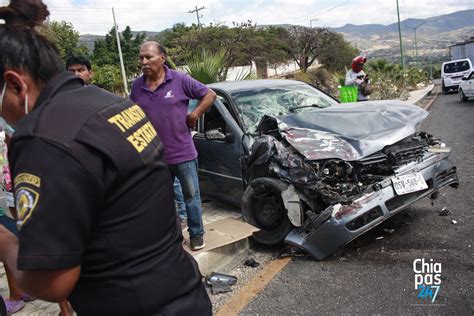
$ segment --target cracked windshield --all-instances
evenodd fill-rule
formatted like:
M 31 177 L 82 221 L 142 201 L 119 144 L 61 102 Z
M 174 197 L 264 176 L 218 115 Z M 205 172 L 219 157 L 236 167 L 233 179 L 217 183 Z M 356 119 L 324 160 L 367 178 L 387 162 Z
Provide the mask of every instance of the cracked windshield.
M 307 111 L 312 111 L 318 108 L 325 108 L 338 103 L 324 94 L 309 86 L 295 85 L 293 86 L 287 86 L 247 90 L 233 93 L 237 108 L 246 128 L 248 133 L 255 134 L 257 126 L 264 115 L 271 115 L 282 116 L 290 114 L 298 114 Z

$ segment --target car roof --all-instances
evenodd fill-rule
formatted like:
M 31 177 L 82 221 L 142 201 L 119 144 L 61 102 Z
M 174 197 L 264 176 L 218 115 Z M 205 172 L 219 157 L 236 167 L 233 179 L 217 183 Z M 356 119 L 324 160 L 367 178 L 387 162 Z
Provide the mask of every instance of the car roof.
M 228 81 L 209 84 L 208 83 L 208 87 L 213 88 L 224 90 L 230 92 L 259 88 L 274 87 L 280 86 L 295 85 L 306 85 L 306 83 L 294 80 L 280 79 L 259 79 L 257 80 Z

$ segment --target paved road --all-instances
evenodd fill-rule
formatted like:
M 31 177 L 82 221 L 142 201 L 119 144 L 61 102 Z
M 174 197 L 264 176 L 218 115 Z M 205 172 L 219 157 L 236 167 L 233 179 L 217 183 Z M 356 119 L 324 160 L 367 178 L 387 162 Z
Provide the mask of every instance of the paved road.
M 295 258 L 240 313 L 244 315 L 333 314 L 429 314 L 474 315 L 474 303 L 473 215 L 474 197 L 474 101 L 460 104 L 456 94 L 438 96 L 431 109 L 431 114 L 424 123 L 423 129 L 439 137 L 453 148 L 451 158 L 457 165 L 461 184 L 458 190 L 446 188 L 432 207 L 429 199 L 424 199 L 345 247 L 330 258 L 322 262 L 315 262 L 308 258 Z M 442 282 L 438 297 L 434 303 L 427 299 L 420 299 L 414 285 L 415 275 L 412 268 L 413 260 L 418 258 L 431 259 L 442 264 Z M 452 215 L 443 217 L 437 214 L 445 206 L 452 211 Z M 395 229 L 393 234 L 383 229 Z M 456 220 L 458 224 L 452 224 L 451 220 Z

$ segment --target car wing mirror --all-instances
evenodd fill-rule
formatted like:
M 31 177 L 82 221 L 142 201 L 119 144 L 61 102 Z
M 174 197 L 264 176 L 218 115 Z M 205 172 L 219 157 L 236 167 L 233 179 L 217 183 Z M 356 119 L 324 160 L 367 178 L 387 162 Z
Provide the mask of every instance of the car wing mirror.
M 216 128 L 218 129 L 213 129 L 207 130 L 205 131 L 205 135 L 206 139 L 211 140 L 226 140 L 226 135 L 222 132 L 221 128 Z

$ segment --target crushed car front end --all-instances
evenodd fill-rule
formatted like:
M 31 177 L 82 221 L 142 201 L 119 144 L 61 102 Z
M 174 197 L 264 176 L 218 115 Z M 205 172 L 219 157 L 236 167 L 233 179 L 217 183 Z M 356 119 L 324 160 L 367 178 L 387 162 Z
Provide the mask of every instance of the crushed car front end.
M 331 204 L 318 214 L 309 213 L 301 227 L 296 227 L 286 236 L 285 242 L 301 247 L 315 258 L 320 260 L 330 255 L 339 248 L 412 204 L 421 198 L 432 195 L 443 187 L 449 185 L 456 187 L 458 183 L 456 168 L 447 158 L 447 153 L 434 153 L 426 152 L 420 160 L 395 169 L 393 175 L 389 175 L 380 181 L 376 181 L 365 188 L 365 192 L 359 197 L 351 201 L 343 201 Z M 415 175 L 421 175 L 426 184 L 426 188 L 411 192 L 398 194 L 394 185 L 402 185 L 410 182 L 410 179 L 414 179 Z M 405 177 L 405 182 L 397 182 L 401 177 Z
M 426 111 L 414 106 L 398 102 L 392 103 L 368 102 L 363 105 L 343 105 L 339 107 L 277 118 L 269 116 L 264 117 L 259 126 L 260 136 L 256 138 L 250 155 L 246 161 L 245 176 L 249 184 L 243 198 L 242 210 L 247 221 L 265 231 L 265 220 L 276 218 L 274 210 L 279 198 L 283 205 L 276 215 L 286 211 L 290 224 L 279 225 L 279 237 L 285 235 L 284 241 L 302 248 L 318 260 L 325 258 L 347 243 L 424 197 L 435 197 L 438 190 L 446 186 L 458 187 L 456 168 L 448 158 L 449 150 L 441 141 L 426 133 L 417 131 L 418 124 L 428 115 Z M 268 204 L 256 202 L 263 196 L 258 188 L 264 188 L 275 196 Z M 263 241 L 274 242 L 280 239 L 266 239 L 263 234 Z M 265 211 L 258 210 L 259 205 L 266 205 Z

